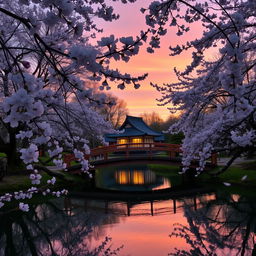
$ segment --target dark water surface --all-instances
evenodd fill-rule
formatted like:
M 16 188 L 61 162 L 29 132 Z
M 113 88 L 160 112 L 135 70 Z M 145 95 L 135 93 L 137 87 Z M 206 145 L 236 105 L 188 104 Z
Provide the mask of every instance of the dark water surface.
M 167 178 L 157 174 L 152 169 L 151 165 L 136 163 L 138 164 L 134 164 L 124 165 L 120 164 L 102 168 L 98 168 L 96 171 L 96 187 L 104 189 L 120 191 L 148 191 L 164 189 L 171 188 L 171 181 Z
M 124 196 L 122 200 L 108 200 L 107 192 L 103 192 L 101 199 L 90 199 L 89 196 L 60 198 L 46 201 L 40 204 L 31 204 L 29 213 L 14 211 L 0 215 L 0 256 L 51 256 L 55 255 L 62 256 L 92 256 L 101 255 L 140 256 L 185 255 L 201 256 L 210 255 L 223 256 L 248 255 L 256 255 L 255 237 L 256 225 L 256 202 L 252 199 L 236 194 L 231 194 L 223 192 L 217 192 L 205 194 L 196 193 L 192 195 L 188 188 L 184 192 L 182 197 L 170 192 L 170 196 L 163 200 L 156 200 L 156 196 L 144 202 L 139 193 L 150 193 L 154 190 L 165 188 L 173 188 L 178 181 L 171 178 L 167 179 L 156 174 L 150 170 L 149 166 L 133 165 L 130 169 L 125 166 L 110 168 L 104 172 L 99 169 L 96 173 L 96 185 L 101 188 L 108 189 L 114 193 L 129 193 L 129 199 Z M 132 195 L 132 190 L 136 191 L 133 199 Z
M 0 233 L 0 255 L 59 255 L 63 256 L 102 255 L 111 255 L 107 249 L 110 245 L 110 251 L 117 253 L 112 255 L 156 256 L 172 254 L 170 255 L 256 255 L 254 246 L 256 222 L 256 203 L 238 195 L 219 195 L 214 193 L 190 197 L 148 202 L 114 202 L 81 198 L 62 198 L 49 201 L 39 205 L 31 206 L 31 211 L 27 213 L 13 212 L 1 216 Z M 183 254 L 178 254 L 179 250 L 184 250 Z

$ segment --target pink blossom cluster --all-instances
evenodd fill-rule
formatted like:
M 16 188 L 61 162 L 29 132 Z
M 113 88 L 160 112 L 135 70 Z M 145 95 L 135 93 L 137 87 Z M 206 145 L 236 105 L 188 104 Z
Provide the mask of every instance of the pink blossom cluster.
M 172 113 L 180 114 L 180 120 L 166 131 L 172 133 L 183 132 L 185 136 L 182 146 L 184 173 L 195 159 L 199 162 L 198 175 L 204 170 L 206 162 L 213 152 L 229 151 L 233 159 L 242 154 L 255 150 L 256 140 L 255 134 L 256 114 L 256 100 L 255 59 L 256 39 L 255 35 L 256 27 L 255 21 L 256 13 L 255 8 L 256 2 L 248 0 L 242 1 L 229 0 L 217 1 L 196 1 L 192 0 L 186 1 L 178 0 L 174 1 L 169 0 L 165 1 L 153 1 L 148 8 L 141 11 L 146 14 L 146 22 L 153 30 L 154 35 L 148 52 L 153 52 L 153 49 L 159 47 L 160 29 L 164 30 L 169 26 L 177 31 L 177 35 L 181 37 L 196 23 L 202 27 L 202 35 L 197 38 L 187 39 L 175 46 L 170 46 L 171 56 L 179 55 L 188 50 L 192 51 L 192 60 L 184 70 L 180 71 L 174 68 L 178 81 L 163 85 L 151 84 L 163 95 L 159 100 L 159 105 L 166 105 Z
M 125 37 L 117 38 L 113 36 L 94 39 L 96 34 L 102 31 L 95 22 L 95 17 L 107 21 L 112 21 L 118 19 L 118 15 L 108 1 L 93 0 L 89 2 L 72 0 L 6 0 L 0 4 L 0 23 L 1 27 L 0 68 L 1 72 L 0 103 L 1 120 L 8 134 L 8 146 L 15 145 L 15 150 L 25 164 L 30 173 L 30 178 L 33 185 L 38 186 L 42 177 L 36 165 L 42 165 L 47 168 L 38 155 L 47 153 L 55 165 L 60 169 L 66 170 L 67 166 L 63 161 L 63 151 L 74 152 L 82 166 L 82 170 L 86 172 L 90 166 L 84 155 L 91 153 L 89 146 L 90 141 L 104 142 L 104 133 L 113 131 L 110 123 L 106 121 L 97 109 L 106 104 L 114 104 L 114 102 L 107 102 L 104 90 L 116 84 L 121 90 L 130 84 L 139 89 L 140 82 L 146 78 L 147 74 L 143 74 L 137 77 L 111 68 L 110 59 L 126 61 L 138 53 L 146 34 L 144 33 L 137 37 Z M 16 198 L 24 199 L 33 194 L 29 192 L 17 193 Z M 15 198 L 7 194 L 0 200 L 1 204 Z M 23 211 L 28 211 L 27 204 L 23 203 L 18 206 Z M 92 89 L 93 80 L 99 83 L 97 91 Z M 46 185 L 54 184 L 56 180 L 52 179 Z M 57 191 L 54 195 L 59 196 L 64 193 Z M 128 0 L 121 3 L 134 2 L 134 0 Z

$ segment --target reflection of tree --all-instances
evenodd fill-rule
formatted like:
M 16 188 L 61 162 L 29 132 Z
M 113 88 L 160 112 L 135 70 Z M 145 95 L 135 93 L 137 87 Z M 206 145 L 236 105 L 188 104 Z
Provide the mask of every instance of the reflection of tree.
M 228 255 L 226 256 L 237 255 L 241 256 L 248 255 L 256 255 L 255 237 L 256 223 L 256 203 L 239 196 L 234 196 L 227 198 L 209 202 L 206 206 L 196 211 L 189 207 L 185 206 L 184 213 L 188 223 L 187 225 L 177 224 L 174 225 L 174 230 L 171 236 L 176 236 L 184 238 L 190 247 L 188 251 L 175 248 L 175 251 L 168 255 L 175 255 L 186 256 L 190 255 L 197 256 L 203 256 L 207 255 L 212 256 Z
M 79 211 L 73 211 L 68 213 L 62 210 L 59 201 L 58 201 L 36 206 L 30 206 L 31 209 L 27 214 L 20 211 L 9 213 L 5 215 L 1 215 L 0 230 L 0 255 L 11 256 L 28 256 L 30 255 L 37 256 L 41 255 L 46 256 L 82 256 L 91 255 L 89 256 L 103 255 L 108 256 L 117 253 L 121 249 L 111 250 L 109 243 L 111 238 L 107 238 L 93 249 L 92 250 L 88 240 L 93 229 L 103 221 L 104 215 L 87 213 L 79 209 Z

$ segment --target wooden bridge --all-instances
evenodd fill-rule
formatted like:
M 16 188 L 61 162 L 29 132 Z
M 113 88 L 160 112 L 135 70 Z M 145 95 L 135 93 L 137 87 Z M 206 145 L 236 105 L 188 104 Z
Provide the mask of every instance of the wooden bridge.
M 90 155 L 86 155 L 85 158 L 89 160 L 94 163 L 94 164 L 98 162 L 105 163 L 110 161 L 117 160 L 119 161 L 124 160 L 135 159 L 141 156 L 145 159 L 152 159 L 157 157 L 163 159 L 167 159 L 171 161 L 181 161 L 182 150 L 181 149 L 181 145 L 177 144 L 161 143 L 153 142 L 155 143 L 139 143 L 121 144 L 117 144 L 106 146 L 102 146 L 95 148 L 91 150 Z M 69 167 L 72 161 L 76 161 L 74 154 L 66 154 L 64 157 L 64 161 L 67 165 Z M 213 153 L 210 159 L 210 164 L 214 166 L 217 165 L 217 155 Z

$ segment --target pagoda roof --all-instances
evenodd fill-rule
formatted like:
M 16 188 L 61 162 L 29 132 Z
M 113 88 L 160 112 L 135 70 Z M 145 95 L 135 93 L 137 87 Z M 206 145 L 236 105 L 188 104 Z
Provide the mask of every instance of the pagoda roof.
M 139 136 L 147 135 L 156 137 L 155 139 L 160 141 L 164 140 L 164 135 L 161 133 L 153 130 L 145 123 L 141 117 L 127 116 L 126 119 L 122 125 L 118 130 L 121 131 L 123 130 L 124 131 L 120 133 L 110 134 L 106 134 L 105 137 L 107 140 L 108 142 L 113 141 L 114 138 L 122 137 Z M 112 137 L 112 141 L 111 139 Z

